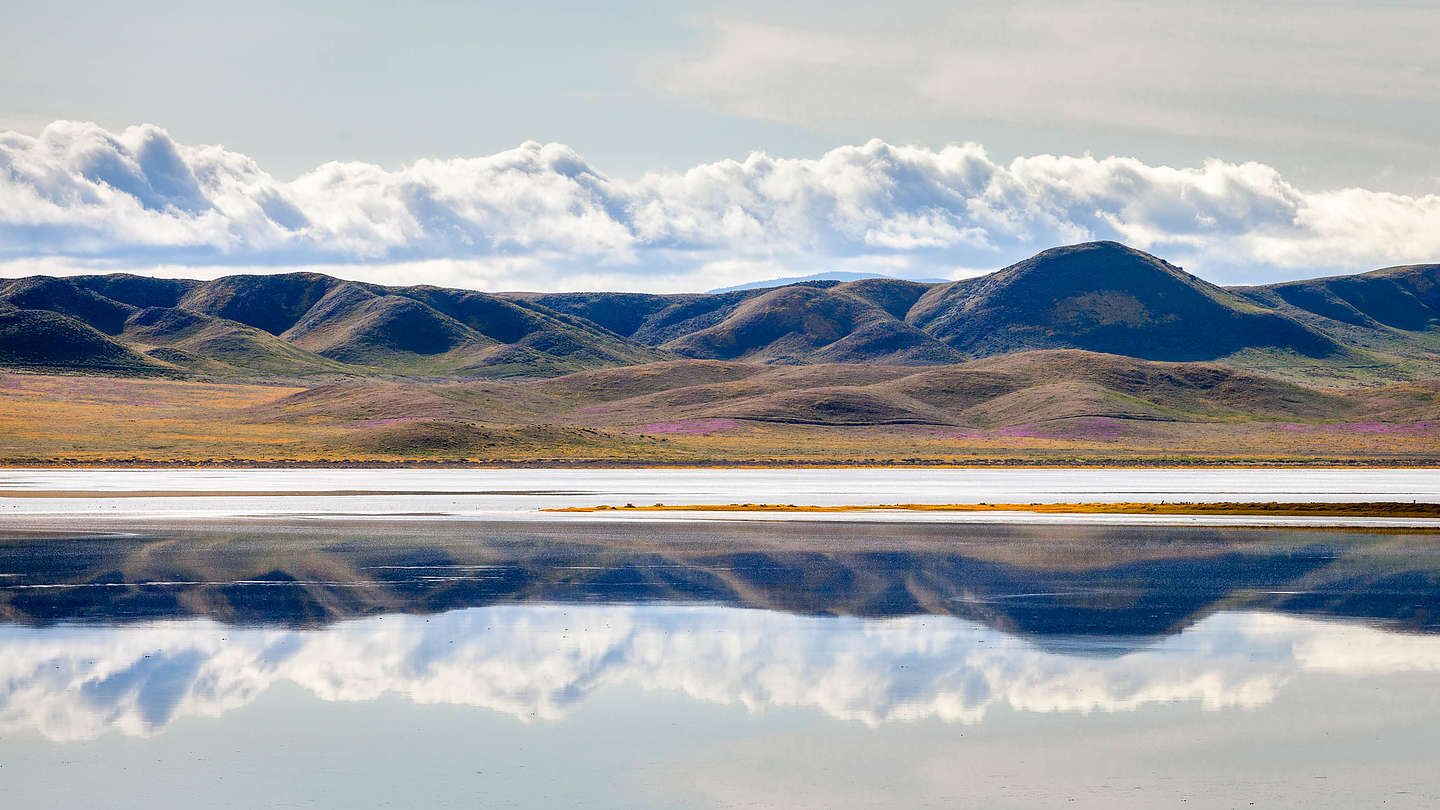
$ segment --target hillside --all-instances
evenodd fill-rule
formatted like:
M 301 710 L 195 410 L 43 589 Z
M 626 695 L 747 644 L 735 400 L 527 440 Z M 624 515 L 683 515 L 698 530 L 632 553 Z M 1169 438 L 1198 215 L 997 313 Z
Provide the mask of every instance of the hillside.
M 957 361 L 961 356 L 929 335 L 859 297 L 808 286 L 787 286 L 761 292 L 726 312 L 721 321 L 661 344 L 662 348 L 687 357 L 713 359 L 739 359 L 794 363 L 857 362 L 899 364 L 931 364 Z
M 707 295 L 576 293 L 525 296 L 529 301 L 591 320 L 633 340 L 690 357 L 729 358 L 789 363 L 872 362 L 929 365 L 1038 349 L 1079 349 L 1157 360 L 1184 361 L 1208 360 L 1298 380 L 1327 380 L 1348 383 L 1440 377 L 1440 322 L 1433 316 L 1440 266 L 1427 265 L 1262 288 L 1220 288 L 1156 257 L 1112 242 L 1097 242 L 1052 249 L 986 276 L 937 285 L 876 277 L 848 282 L 806 281 L 776 288 L 746 289 Z M 1350 323 L 1325 317 L 1288 302 L 1299 297 L 1286 288 L 1318 285 L 1337 287 L 1375 313 Z M 1386 302 L 1374 290 L 1398 287 L 1397 302 Z M 1364 298 L 1351 288 L 1371 290 Z
M 66 369 L 96 373 L 161 373 L 231 379 L 290 379 L 318 377 L 416 376 L 493 377 L 561 374 L 584 368 L 650 362 L 669 356 L 665 351 L 632 342 L 591 322 L 531 304 L 471 291 L 361 284 L 310 272 L 259 276 L 231 276 L 207 282 L 153 279 L 125 275 L 61 278 L 33 277 L 0 283 L 0 309 L 7 313 L 7 341 L 0 365 L 17 368 Z
M 1248 348 L 1289 350 L 1311 358 L 1339 353 L 1340 345 L 1278 312 L 1266 311 L 1157 258 L 1112 242 L 1099 242 L 1053 249 L 989 275 L 933 287 L 906 313 L 906 320 L 970 356 L 985 356 L 1032 349 L 1075 348 L 1160 360 L 1214 360 Z
M 1362 274 L 1313 279 L 1258 287 L 1236 288 L 1234 292 L 1259 305 L 1267 307 L 1330 337 L 1376 363 L 1391 369 L 1413 369 L 1413 376 L 1435 376 L 1433 369 L 1436 356 L 1440 354 L 1440 264 L 1387 268 Z
M 578 293 L 491 293 L 424 286 L 386 286 L 309 273 L 231 276 L 209 281 L 155 279 L 131 275 L 26 278 L 0 282 L 0 304 L 9 331 L 0 367 L 120 374 L 157 374 L 228 381 L 384 378 L 496 379 L 546 377 L 683 358 L 783 365 L 859 364 L 893 366 L 941 366 L 1026 351 L 1073 349 L 1159 361 L 1208 361 L 1301 382 L 1325 381 L 1349 385 L 1440 378 L 1440 265 L 1421 265 L 1259 287 L 1219 288 L 1149 254 L 1110 241 L 1055 248 L 985 276 L 936 285 L 888 278 L 812 281 L 710 294 Z
M 1177 463 L 1440 463 L 1440 380 L 1360 388 L 1302 385 L 1213 363 L 1152 361 L 1072 350 L 1044 350 L 931 367 L 836 363 L 804 365 L 689 359 L 590 370 L 542 379 L 472 380 L 335 380 L 305 387 L 236 386 L 194 382 L 0 373 L 0 459 L 10 463 L 125 463 L 131 461 L 240 461 L 356 463 L 373 461 L 588 463 Z

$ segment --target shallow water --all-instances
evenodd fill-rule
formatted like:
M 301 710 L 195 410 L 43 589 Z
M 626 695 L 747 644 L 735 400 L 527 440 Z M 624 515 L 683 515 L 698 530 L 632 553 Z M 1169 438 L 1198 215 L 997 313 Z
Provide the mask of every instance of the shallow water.
M 1440 796 L 1432 755 L 1440 744 L 1440 543 L 1433 534 L 1272 528 L 914 524 L 436 521 L 161 520 L 134 515 L 127 521 L 7 520 L 0 538 L 0 766 L 7 806 L 164 807 L 216 806 L 825 807 L 904 806 L 1277 807 L 1433 806 Z

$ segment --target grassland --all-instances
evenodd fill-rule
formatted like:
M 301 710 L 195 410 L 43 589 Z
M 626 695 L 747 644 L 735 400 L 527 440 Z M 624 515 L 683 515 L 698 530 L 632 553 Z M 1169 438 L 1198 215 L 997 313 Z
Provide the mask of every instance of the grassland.
M 1303 386 L 1213 365 L 1151 362 L 1083 352 L 1036 352 L 939 367 L 829 365 L 778 366 L 722 361 L 685 360 L 589 371 L 554 378 L 505 381 L 362 381 L 314 386 L 218 384 L 159 379 L 13 373 L 0 375 L 0 463 L 15 465 L 458 464 L 593 465 L 1190 465 L 1301 464 L 1440 465 L 1440 384 L 1430 382 L 1338 389 Z

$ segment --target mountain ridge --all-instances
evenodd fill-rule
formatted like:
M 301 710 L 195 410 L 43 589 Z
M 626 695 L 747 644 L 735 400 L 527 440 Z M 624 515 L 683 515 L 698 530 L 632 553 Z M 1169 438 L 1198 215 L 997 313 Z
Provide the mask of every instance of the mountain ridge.
M 1092 242 L 1053 248 L 986 275 L 940 284 L 874 277 L 845 281 L 817 281 L 716 293 L 495 293 L 428 286 L 389 286 L 309 273 L 228 276 L 209 281 L 152 278 L 127 274 L 0 279 L 0 305 L 7 336 L 0 350 L 0 367 L 237 379 L 542 377 L 683 358 L 799 365 L 832 363 L 935 366 L 1035 350 L 1074 349 L 1160 361 L 1209 361 L 1285 376 L 1366 382 L 1440 377 L 1440 265 L 1414 265 L 1261 286 L 1225 288 L 1210 284 L 1157 257 L 1114 242 Z

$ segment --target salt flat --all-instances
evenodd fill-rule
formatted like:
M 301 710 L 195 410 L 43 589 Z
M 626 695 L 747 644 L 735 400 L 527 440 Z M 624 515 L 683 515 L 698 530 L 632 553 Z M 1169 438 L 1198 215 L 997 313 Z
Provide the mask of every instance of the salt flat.
M 0 519 L 44 516 L 150 518 L 280 517 L 422 519 L 483 517 L 488 519 L 553 520 L 562 518 L 538 510 L 568 506 L 669 504 L 781 503 L 824 506 L 897 503 L 1028 503 L 1185 501 L 1304 502 L 1413 501 L 1440 502 L 1440 469 L 1111 469 L 1041 468 L 999 469 L 933 468 L 844 469 L 0 469 Z M 661 515 L 587 515 L 584 520 L 773 520 L 1088 523 L 1144 522 L 1152 524 L 1255 525 L 1257 518 L 1230 516 L 1039 515 L 1016 513 L 853 513 L 782 515 L 673 512 Z M 1288 525 L 1429 526 L 1437 521 L 1420 519 L 1267 517 L 1263 521 Z

